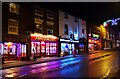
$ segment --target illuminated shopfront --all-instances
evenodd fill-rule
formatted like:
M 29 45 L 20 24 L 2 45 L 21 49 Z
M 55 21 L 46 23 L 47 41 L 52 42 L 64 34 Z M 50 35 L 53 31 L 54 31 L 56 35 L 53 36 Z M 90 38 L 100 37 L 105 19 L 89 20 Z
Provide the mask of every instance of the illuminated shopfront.
M 89 33 L 89 38 L 88 43 L 89 41 L 88 46 L 89 51 L 92 51 L 100 49 L 100 44 L 101 46 L 100 39 L 99 35 L 95 34 L 92 34 L 92 37 Z
M 64 53 L 64 56 L 73 54 L 73 52 L 78 53 L 78 51 L 76 47 L 75 49 L 75 45 L 77 48 L 76 43 L 77 43 L 78 45 L 79 41 L 75 41 L 64 39 L 60 39 L 60 45 L 61 43 L 60 47 L 61 45 L 60 50 L 61 52 L 60 53 L 61 57 Z
M 0 43 L 0 49 L 1 53 L 0 54 L 2 54 L 5 60 L 21 60 L 22 57 L 26 57 L 26 53 L 27 51 L 26 52 L 27 48 L 27 44 L 22 42 L 27 42 L 27 38 L 25 38 L 27 37 L 23 38 L 16 36 L 17 37 L 11 36 L 6 36 L 8 35 L 4 36 L 3 37 L 3 42 Z M 20 43 L 20 41 L 21 39 L 22 41 L 21 42 L 23 43 Z M 5 41 L 7 42 L 4 42 Z
M 46 35 L 36 34 L 31 34 L 31 56 L 35 54 L 37 58 L 38 57 L 44 56 L 42 57 L 49 56 L 57 56 L 58 52 L 58 38 L 54 36 L 50 35 Z

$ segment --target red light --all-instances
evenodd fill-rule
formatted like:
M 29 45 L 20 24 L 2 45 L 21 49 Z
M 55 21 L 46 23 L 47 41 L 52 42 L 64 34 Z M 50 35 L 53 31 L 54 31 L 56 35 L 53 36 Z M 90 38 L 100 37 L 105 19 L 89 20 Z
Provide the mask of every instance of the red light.
M 82 19 L 82 25 L 86 24 L 85 23 Z

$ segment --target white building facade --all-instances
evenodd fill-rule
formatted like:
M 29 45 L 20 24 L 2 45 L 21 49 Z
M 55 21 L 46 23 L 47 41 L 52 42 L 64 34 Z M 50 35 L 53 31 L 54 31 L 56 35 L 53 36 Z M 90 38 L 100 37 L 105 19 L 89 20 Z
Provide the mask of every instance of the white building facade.
M 86 27 L 86 23 L 85 21 L 70 15 L 71 14 L 68 14 L 62 11 L 59 11 L 59 32 L 60 42 L 60 46 L 61 52 L 59 52 L 63 55 L 64 53 L 65 55 L 74 54 L 74 53 L 77 54 L 79 53 L 79 38 L 83 38 L 87 39 Z

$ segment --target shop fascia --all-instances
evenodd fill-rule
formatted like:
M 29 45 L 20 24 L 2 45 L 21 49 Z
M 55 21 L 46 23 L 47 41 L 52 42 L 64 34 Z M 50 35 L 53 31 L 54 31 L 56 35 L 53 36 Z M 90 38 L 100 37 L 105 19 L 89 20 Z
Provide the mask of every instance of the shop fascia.
M 74 42 L 79 43 L 79 41 L 74 41 L 76 40 L 72 41 L 74 40 L 70 41 L 72 40 L 60 39 L 60 41 L 67 42 Z
M 32 37 L 30 38 L 36 40 L 49 41 L 57 41 L 58 39 L 58 37 L 51 35 L 45 35 L 37 33 L 32 34 L 30 36 Z

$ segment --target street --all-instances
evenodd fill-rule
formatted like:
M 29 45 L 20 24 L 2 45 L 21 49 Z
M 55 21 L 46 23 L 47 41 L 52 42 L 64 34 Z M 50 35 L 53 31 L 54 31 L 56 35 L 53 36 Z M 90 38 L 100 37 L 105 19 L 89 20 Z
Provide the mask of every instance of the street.
M 119 55 L 120 57 L 119 51 L 120 53 L 119 49 L 115 50 L 108 50 L 100 52 L 98 52 L 91 54 L 86 55 L 82 55 L 78 57 L 69 58 L 61 60 L 54 61 L 43 63 L 30 65 L 19 67 L 12 68 L 1 70 L 2 71 L 2 75 L 3 79 L 11 78 L 15 79 L 13 78 L 22 79 L 38 79 L 42 78 L 43 79 L 51 77 L 53 78 L 54 77 L 62 77 L 60 78 L 67 77 L 94 77 L 99 79 L 108 74 L 110 69 L 119 65 L 120 64 L 120 60 Z

